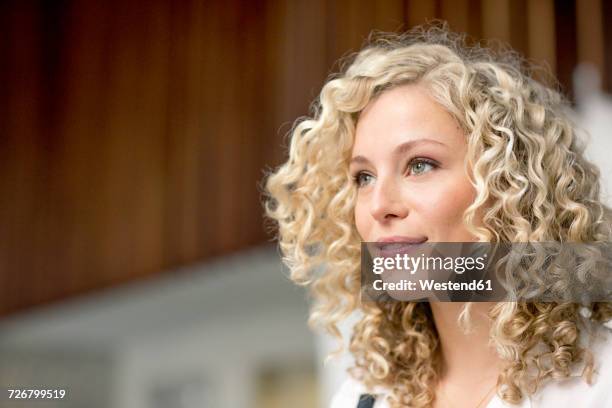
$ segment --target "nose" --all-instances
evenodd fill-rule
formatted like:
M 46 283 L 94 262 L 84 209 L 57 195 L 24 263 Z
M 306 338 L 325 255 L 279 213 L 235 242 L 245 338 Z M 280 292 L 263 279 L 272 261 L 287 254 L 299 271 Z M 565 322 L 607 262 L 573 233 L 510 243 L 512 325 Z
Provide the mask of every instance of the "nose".
M 402 196 L 401 188 L 393 177 L 388 177 L 383 179 L 380 177 L 374 185 L 374 189 L 371 200 L 371 206 L 370 210 L 372 217 L 382 224 L 394 218 L 403 219 L 409 214 L 407 202 Z

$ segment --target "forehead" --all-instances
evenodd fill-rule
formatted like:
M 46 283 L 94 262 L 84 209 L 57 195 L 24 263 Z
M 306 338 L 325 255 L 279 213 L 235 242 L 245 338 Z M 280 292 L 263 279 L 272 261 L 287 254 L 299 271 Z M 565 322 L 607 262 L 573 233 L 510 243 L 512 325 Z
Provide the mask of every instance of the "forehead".
M 431 97 L 428 90 L 422 85 L 414 84 L 409 84 L 396 87 L 383 92 L 376 98 L 371 101 L 361 113 L 356 126 L 355 142 L 353 148 L 354 154 L 364 154 L 373 149 L 379 150 L 387 147 L 391 148 L 396 145 L 403 142 L 425 138 L 430 139 L 458 148 L 466 143 L 465 136 L 457 122 L 447 110 Z

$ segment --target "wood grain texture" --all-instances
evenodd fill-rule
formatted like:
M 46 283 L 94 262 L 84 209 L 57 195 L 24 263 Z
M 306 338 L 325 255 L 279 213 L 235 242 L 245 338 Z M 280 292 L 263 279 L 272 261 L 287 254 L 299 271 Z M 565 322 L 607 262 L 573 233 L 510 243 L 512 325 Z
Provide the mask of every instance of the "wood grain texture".
M 528 38 L 528 51 L 527 55 L 533 63 L 537 64 L 542 67 L 544 71 L 541 71 L 537 78 L 546 82 L 546 72 L 556 73 L 556 42 L 555 31 L 554 4 L 554 0 L 534 0 L 528 2 L 527 17 L 528 30 L 530 34 Z
M 359 49 L 372 30 L 401 30 L 435 18 L 445 19 L 456 29 L 475 37 L 504 40 L 533 58 L 548 63 L 567 87 L 572 68 L 581 59 L 595 61 L 603 67 L 609 85 L 611 33 L 603 17 L 601 30 L 584 25 L 599 6 L 596 0 L 580 6 L 580 21 L 576 24 L 573 2 L 488 0 L 395 0 L 380 2 L 357 0 L 151 1 L 146 2 L 26 1 L 0 1 L 0 22 L 4 35 L 0 37 L 0 242 L 0 316 L 145 278 L 273 240 L 265 231 L 260 186 L 265 173 L 285 160 L 287 135 L 297 117 L 305 116 L 329 74 L 338 69 L 337 59 Z M 591 42 L 599 44 L 599 51 L 585 48 Z

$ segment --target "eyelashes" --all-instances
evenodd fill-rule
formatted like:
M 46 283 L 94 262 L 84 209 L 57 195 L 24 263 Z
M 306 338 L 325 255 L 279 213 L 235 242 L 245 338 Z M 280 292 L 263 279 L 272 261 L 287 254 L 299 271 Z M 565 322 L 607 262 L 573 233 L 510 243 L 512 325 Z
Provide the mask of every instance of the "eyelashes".
M 363 187 L 362 183 L 361 182 L 361 177 L 364 176 L 372 177 L 373 176 L 363 171 L 359 171 L 352 177 L 354 184 L 359 188 Z
M 439 164 L 431 159 L 423 158 L 416 158 L 409 161 L 407 165 L 408 176 L 418 176 L 422 175 L 439 168 Z M 352 178 L 355 185 L 359 188 L 363 187 L 366 184 L 363 184 L 365 178 L 374 178 L 373 175 L 365 171 L 358 171 Z

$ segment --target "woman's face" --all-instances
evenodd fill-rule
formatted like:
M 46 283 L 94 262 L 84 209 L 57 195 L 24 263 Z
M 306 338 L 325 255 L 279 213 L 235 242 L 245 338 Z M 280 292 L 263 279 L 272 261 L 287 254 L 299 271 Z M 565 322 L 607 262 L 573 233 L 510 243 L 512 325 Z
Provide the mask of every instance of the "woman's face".
M 467 148 L 466 136 L 451 115 L 430 97 L 426 88 L 421 85 L 410 84 L 394 88 L 384 92 L 368 104 L 361 114 L 357 126 L 350 167 L 358 192 L 355 210 L 356 227 L 363 241 L 372 242 L 399 236 L 403 241 L 456 242 L 476 241 L 476 237 L 468 232 L 462 219 L 463 213 L 475 198 L 475 191 L 463 169 Z

